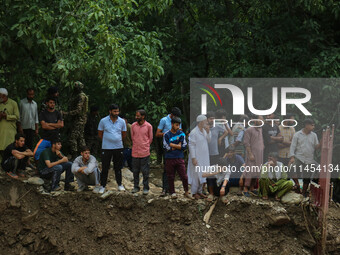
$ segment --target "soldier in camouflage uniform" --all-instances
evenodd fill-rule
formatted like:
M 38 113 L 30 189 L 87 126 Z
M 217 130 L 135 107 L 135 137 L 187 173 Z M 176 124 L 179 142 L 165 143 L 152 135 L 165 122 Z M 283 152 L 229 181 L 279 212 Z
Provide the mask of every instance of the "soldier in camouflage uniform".
M 74 95 L 72 95 L 71 100 L 69 104 L 69 112 L 63 112 L 63 115 L 67 117 L 69 122 L 71 123 L 71 133 L 69 137 L 70 151 L 73 159 L 78 156 L 78 152 L 82 146 L 85 146 L 84 133 L 84 128 L 87 120 L 88 102 L 88 96 L 82 91 L 84 86 L 81 82 L 77 81 L 74 86 Z

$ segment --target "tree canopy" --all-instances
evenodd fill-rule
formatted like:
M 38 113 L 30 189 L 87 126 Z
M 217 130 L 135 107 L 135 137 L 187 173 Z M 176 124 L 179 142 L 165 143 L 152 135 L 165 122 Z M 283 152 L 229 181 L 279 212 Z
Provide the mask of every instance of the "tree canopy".
M 76 0 L 21 0 L 15 1 L 3 0 L 0 9 L 0 83 L 10 90 L 10 96 L 17 100 L 24 96 L 26 87 L 34 87 L 37 91 L 37 101 L 44 99 L 48 86 L 57 85 L 60 89 L 65 106 L 74 81 L 79 80 L 86 84 L 85 92 L 90 95 L 90 104 L 99 106 L 103 115 L 107 110 L 107 106 L 113 102 L 118 103 L 124 112 L 132 114 L 138 108 L 145 108 L 149 114 L 150 122 L 155 125 L 162 115 L 166 114 L 172 106 L 179 106 L 183 111 L 185 116 L 189 116 L 189 85 L 191 77 L 315 77 L 324 78 L 339 77 L 340 63 L 340 17 L 340 2 L 333 0 L 286 0 L 282 1 L 258 0 L 196 0 L 192 1 L 178 0 Z M 336 86 L 326 86 L 322 88 L 313 88 L 312 93 L 318 93 L 320 101 L 313 101 L 313 115 L 320 129 L 330 123 L 336 123 L 338 135 L 340 128 L 340 106 L 339 102 L 340 88 Z M 337 138 L 336 147 L 340 143 Z

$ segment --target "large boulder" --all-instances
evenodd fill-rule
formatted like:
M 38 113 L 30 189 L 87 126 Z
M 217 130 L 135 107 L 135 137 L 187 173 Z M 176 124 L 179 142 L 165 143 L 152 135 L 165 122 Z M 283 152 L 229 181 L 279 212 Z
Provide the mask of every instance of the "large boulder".
M 281 198 L 281 202 L 285 204 L 291 204 L 289 205 L 300 204 L 303 200 L 303 196 L 300 194 L 298 194 L 296 193 L 292 191 L 286 194 Z
M 36 185 L 40 185 L 39 186 L 44 184 L 44 180 L 38 177 L 31 177 L 26 181 L 30 184 Z

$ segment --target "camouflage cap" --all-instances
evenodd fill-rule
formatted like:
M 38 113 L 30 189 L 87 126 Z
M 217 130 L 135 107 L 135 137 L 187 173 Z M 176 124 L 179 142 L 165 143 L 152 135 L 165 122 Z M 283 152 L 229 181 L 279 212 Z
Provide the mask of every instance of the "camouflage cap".
M 75 84 L 75 88 L 83 89 L 84 88 L 84 84 L 79 81 L 76 81 Z

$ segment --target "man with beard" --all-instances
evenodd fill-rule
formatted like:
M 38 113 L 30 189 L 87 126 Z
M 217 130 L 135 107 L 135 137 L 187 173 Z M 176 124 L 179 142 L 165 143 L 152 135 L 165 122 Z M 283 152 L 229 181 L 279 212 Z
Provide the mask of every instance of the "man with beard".
M 313 172 L 307 170 L 312 169 L 312 166 L 317 167 L 318 163 L 314 160 L 314 156 L 315 150 L 319 150 L 321 148 L 321 144 L 318 140 L 317 134 L 313 132 L 315 126 L 315 122 L 311 119 L 306 119 L 304 122 L 304 128 L 294 134 L 291 144 L 290 149 L 290 160 L 288 165 L 290 165 L 298 171 L 299 169 L 303 169 L 302 173 L 303 183 L 303 187 L 302 194 L 307 197 L 307 190 L 310 182 L 311 176 Z M 298 179 L 293 177 L 295 184 L 295 188 L 299 193 L 300 187 Z
M 50 148 L 51 146 L 51 141 L 59 139 L 60 135 L 59 130 L 64 127 L 64 122 L 61 115 L 59 111 L 55 110 L 55 98 L 50 98 L 46 100 L 47 108 L 47 109 L 40 113 L 39 117 L 41 126 L 43 130 L 40 141 L 37 144 L 34 151 L 34 156 L 35 160 L 39 160 L 40 156 L 40 155 L 46 148 Z
M 26 92 L 27 92 L 27 97 L 21 100 L 19 105 L 20 113 L 20 122 L 19 129 L 21 133 L 25 134 L 26 140 L 25 138 L 25 143 L 29 149 L 33 150 L 33 139 L 34 135 L 38 135 L 38 131 L 39 120 L 37 104 L 34 100 L 35 92 L 33 88 L 28 88 Z
M 25 135 L 19 133 L 15 135 L 15 142 L 7 146 L 4 152 L 4 156 L 3 160 L 1 164 L 2 167 L 11 178 L 18 178 L 18 176 L 23 177 L 25 176 L 23 171 L 25 170 L 28 157 L 33 156 L 33 152 L 28 148 L 26 147 L 25 142 Z
M 197 125 L 191 132 L 189 138 L 189 155 L 187 175 L 188 175 L 188 182 L 191 186 L 191 193 L 195 199 L 206 198 L 206 195 L 203 194 L 203 186 L 206 182 L 206 178 L 202 176 L 205 169 L 210 166 L 209 149 L 208 144 L 211 139 L 211 134 L 209 126 L 207 122 L 207 117 L 204 115 L 199 115 L 196 119 Z
M 41 105 L 41 112 L 45 111 L 48 107 L 48 99 L 53 98 L 54 98 L 55 102 L 55 109 L 60 112 L 61 112 L 61 108 L 59 100 L 59 91 L 58 87 L 54 86 L 49 88 L 48 88 L 47 92 L 46 99 Z
M 145 110 L 141 109 L 136 111 L 136 122 L 133 123 L 131 127 L 132 151 L 132 169 L 134 177 L 134 188 L 132 192 L 133 193 L 139 192 L 139 175 L 141 170 L 143 176 L 143 194 L 147 195 L 149 191 L 149 182 L 148 182 L 150 166 L 150 146 L 152 142 L 153 138 L 153 132 L 151 124 L 145 120 L 146 114 Z
M 16 127 L 16 123 L 19 119 L 19 111 L 17 103 L 13 100 L 9 98 L 8 97 L 8 91 L 4 88 L 0 88 L 0 156 L 4 150 L 8 145 L 14 141 L 15 135 L 17 132 Z
M 88 102 L 88 98 L 83 91 L 84 86 L 81 82 L 77 81 L 74 86 L 74 94 L 69 105 L 69 111 L 62 113 L 64 117 L 68 117 L 68 119 L 71 124 L 71 133 L 69 137 L 69 141 L 71 154 L 73 159 L 77 157 L 78 153 L 78 150 L 85 146 L 84 132 L 84 128 L 87 120 Z
M 221 125 L 214 125 L 215 113 L 213 112 L 208 112 L 206 116 L 207 118 L 211 133 L 211 139 L 209 143 L 208 142 L 209 148 L 210 165 L 216 165 L 220 157 L 220 154 L 224 154 L 224 149 L 223 151 L 219 151 L 219 146 L 221 149 L 222 142 L 228 134 L 228 131 Z
M 100 194 L 104 193 L 107 182 L 108 172 L 110 165 L 111 160 L 113 161 L 116 181 L 118 185 L 118 191 L 124 191 L 125 189 L 122 183 L 122 175 L 121 171 L 123 159 L 123 140 L 126 135 L 126 130 L 127 130 L 125 121 L 119 117 L 119 108 L 117 104 L 112 104 L 109 108 L 109 115 L 102 119 L 101 120 L 98 126 L 98 135 L 101 140 L 102 138 L 102 165 L 101 182 L 101 186 L 99 189 Z
M 259 195 L 255 187 L 256 181 L 259 176 L 260 172 L 260 168 L 263 163 L 263 159 L 264 145 L 262 132 L 263 118 L 262 116 L 254 116 L 252 122 L 252 126 L 246 129 L 244 136 L 244 144 L 246 148 L 246 164 L 247 170 L 243 172 L 244 181 L 243 196 L 250 197 L 250 193 L 255 196 Z

